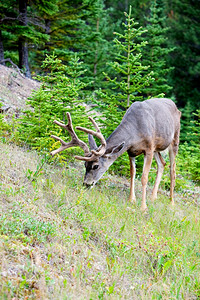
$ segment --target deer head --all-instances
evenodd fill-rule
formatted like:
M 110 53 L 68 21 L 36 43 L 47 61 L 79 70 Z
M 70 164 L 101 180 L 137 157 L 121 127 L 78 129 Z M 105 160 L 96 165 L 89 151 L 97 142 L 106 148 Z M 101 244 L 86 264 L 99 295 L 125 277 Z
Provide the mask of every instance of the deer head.
M 52 157 L 53 156 L 58 153 L 71 147 L 77 146 L 81 147 L 84 151 L 84 156 L 75 156 L 76 159 L 80 160 L 85 161 L 85 166 L 86 172 L 84 178 L 84 185 L 89 186 L 93 186 L 103 175 L 108 169 L 113 162 L 119 155 L 120 152 L 124 146 L 124 142 L 109 149 L 106 149 L 107 145 L 106 141 L 94 119 L 90 116 L 89 118 L 96 130 L 96 131 L 78 126 L 75 129 L 80 130 L 88 134 L 88 139 L 90 150 L 85 142 L 81 141 L 77 136 L 73 128 L 72 122 L 71 118 L 70 113 L 67 113 L 68 123 L 67 125 L 55 120 L 54 123 L 60 126 L 65 129 L 70 133 L 72 139 L 69 143 L 64 142 L 61 138 L 53 135 L 51 137 L 61 142 L 61 147 L 58 149 L 51 152 Z M 101 144 L 98 148 L 95 141 L 94 136 L 100 140 Z
M 117 145 L 112 148 L 105 150 L 105 152 L 100 156 L 93 156 L 93 160 L 89 161 L 85 161 L 85 165 L 86 171 L 84 179 L 84 183 L 86 186 L 90 186 L 95 184 L 103 175 L 114 161 L 119 156 L 120 152 L 124 146 L 124 143 Z M 97 152 L 97 154 L 99 150 L 93 137 L 90 133 L 88 136 L 88 138 L 90 149 L 92 153 Z

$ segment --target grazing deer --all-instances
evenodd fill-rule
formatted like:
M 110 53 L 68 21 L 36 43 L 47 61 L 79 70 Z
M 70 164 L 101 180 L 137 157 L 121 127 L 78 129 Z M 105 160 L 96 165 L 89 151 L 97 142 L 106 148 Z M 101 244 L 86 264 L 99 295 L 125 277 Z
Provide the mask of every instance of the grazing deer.
M 148 176 L 154 155 L 157 165 L 157 174 L 155 184 L 153 190 L 152 200 L 156 199 L 158 188 L 164 168 L 165 162 L 160 153 L 167 148 L 169 149 L 170 165 L 170 180 L 171 178 L 170 193 L 171 203 L 174 205 L 173 194 L 175 183 L 175 157 L 178 151 L 180 127 L 180 119 L 181 113 L 177 108 L 173 101 L 169 99 L 156 98 L 140 102 L 134 102 L 126 112 L 120 124 L 109 137 L 106 141 L 93 118 L 89 117 L 96 130 L 96 131 L 80 127 L 75 128 L 88 134 L 90 149 L 88 148 L 87 144 L 79 139 L 73 129 L 71 118 L 69 113 L 67 113 L 68 121 L 68 125 L 55 121 L 55 123 L 65 129 L 70 133 L 72 139 L 68 144 L 60 138 L 54 135 L 50 136 L 61 142 L 61 147 L 51 152 L 52 156 L 70 147 L 79 146 L 84 150 L 86 156 L 75 156 L 76 159 L 85 161 L 85 165 L 86 171 L 84 179 L 84 184 L 88 186 L 94 185 L 102 176 L 119 156 L 127 150 L 130 161 L 130 168 L 131 180 L 129 201 L 134 202 L 136 201 L 135 197 L 134 184 L 136 172 L 135 161 L 135 157 L 143 153 L 144 157 L 143 173 L 141 178 L 142 186 L 142 200 L 141 209 L 146 211 L 146 189 L 148 180 Z M 101 146 L 97 147 L 96 143 L 93 137 L 94 136 L 101 140 Z

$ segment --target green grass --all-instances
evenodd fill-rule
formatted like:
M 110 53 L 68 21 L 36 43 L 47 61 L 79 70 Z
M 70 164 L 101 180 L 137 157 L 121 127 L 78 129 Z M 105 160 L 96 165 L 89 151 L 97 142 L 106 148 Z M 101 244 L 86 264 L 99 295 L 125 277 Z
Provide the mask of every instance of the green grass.
M 200 299 L 200 227 L 198 190 L 190 188 L 190 192 L 176 193 L 175 198 L 176 204 L 174 208 L 170 206 L 168 197 L 164 191 L 160 193 L 157 201 L 148 203 L 148 212 L 144 214 L 140 212 L 141 186 L 137 181 L 137 194 L 138 202 L 136 206 L 127 203 L 128 194 L 127 179 L 106 175 L 96 187 L 90 190 L 84 190 L 82 186 L 83 168 L 81 163 L 75 166 L 71 165 L 66 167 L 46 164 L 40 169 L 43 160 L 36 153 L 23 150 L 13 145 L 0 144 L 0 257 L 0 299 Z M 152 188 L 148 189 L 148 197 Z

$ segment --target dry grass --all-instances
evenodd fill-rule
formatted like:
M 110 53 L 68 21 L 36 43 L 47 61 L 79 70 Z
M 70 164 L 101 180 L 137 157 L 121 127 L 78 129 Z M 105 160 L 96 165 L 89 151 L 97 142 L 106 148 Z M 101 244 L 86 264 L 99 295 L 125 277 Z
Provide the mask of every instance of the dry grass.
M 142 214 L 138 206 L 128 206 L 126 201 L 128 193 L 126 180 L 108 175 L 93 190 L 85 191 L 82 186 L 83 169 L 81 164 L 76 166 L 70 165 L 66 167 L 45 164 L 39 172 L 35 173 L 43 161 L 36 153 L 21 149 L 13 145 L 0 144 L 0 203 L 1 207 L 0 224 L 0 284 L 1 288 L 0 299 L 198 299 L 200 295 L 200 281 L 199 274 L 200 256 L 199 241 L 200 231 L 199 208 L 196 195 L 186 194 L 176 194 L 176 204 L 175 208 L 170 207 L 167 196 L 163 195 L 153 204 L 149 204 L 149 210 L 147 214 Z M 140 198 L 140 187 L 137 182 L 138 198 Z

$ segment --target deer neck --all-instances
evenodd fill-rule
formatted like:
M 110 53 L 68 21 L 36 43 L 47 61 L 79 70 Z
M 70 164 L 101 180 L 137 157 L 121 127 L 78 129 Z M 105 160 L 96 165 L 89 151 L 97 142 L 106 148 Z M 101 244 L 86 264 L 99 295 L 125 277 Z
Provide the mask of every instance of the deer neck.
M 138 142 L 136 141 L 140 139 L 136 137 L 138 136 L 135 133 L 136 139 L 133 135 L 132 130 L 127 128 L 126 124 L 123 124 L 123 123 L 119 125 L 108 138 L 106 141 L 107 145 L 106 148 L 108 153 L 115 147 L 119 145 L 124 144 L 121 150 L 113 155 L 112 158 L 113 162 L 121 155 L 125 152 L 132 146 L 133 142 L 136 143 Z

